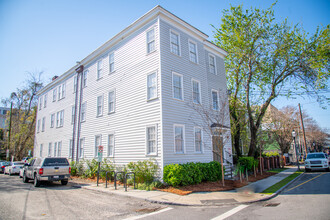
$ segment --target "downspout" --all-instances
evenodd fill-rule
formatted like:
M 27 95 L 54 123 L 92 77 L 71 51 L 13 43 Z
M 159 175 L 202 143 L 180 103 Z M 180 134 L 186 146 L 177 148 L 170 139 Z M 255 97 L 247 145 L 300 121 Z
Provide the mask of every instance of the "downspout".
M 78 101 L 78 90 L 79 76 L 80 72 L 82 72 L 83 67 L 81 66 L 74 70 L 77 72 L 77 76 L 76 83 L 77 87 L 75 93 L 75 101 L 74 118 L 73 127 L 72 144 L 72 161 L 74 161 L 74 151 L 76 131 L 77 117 L 76 118 L 77 113 Z M 78 152 L 77 153 L 78 155 Z
M 78 156 L 80 140 L 81 120 L 81 109 L 83 93 L 83 73 L 84 67 L 83 65 L 79 66 L 77 70 L 78 74 L 77 80 L 79 77 L 79 73 L 80 75 L 80 89 L 79 100 L 79 104 L 78 111 L 79 109 L 78 116 L 78 124 L 77 139 L 76 158 L 76 162 L 80 161 L 79 160 L 79 154 Z M 78 89 L 78 85 L 77 83 L 77 87 Z

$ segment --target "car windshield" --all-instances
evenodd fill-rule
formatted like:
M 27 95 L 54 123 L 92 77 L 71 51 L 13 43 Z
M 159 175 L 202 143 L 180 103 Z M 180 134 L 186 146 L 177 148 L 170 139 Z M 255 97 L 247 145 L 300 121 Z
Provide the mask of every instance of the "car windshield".
M 308 154 L 307 157 L 307 159 L 321 158 L 325 158 L 325 155 L 323 154 Z
M 69 166 L 69 164 L 66 158 L 46 158 L 43 164 L 43 166 Z
M 24 165 L 24 163 L 22 162 L 14 162 L 13 165 Z

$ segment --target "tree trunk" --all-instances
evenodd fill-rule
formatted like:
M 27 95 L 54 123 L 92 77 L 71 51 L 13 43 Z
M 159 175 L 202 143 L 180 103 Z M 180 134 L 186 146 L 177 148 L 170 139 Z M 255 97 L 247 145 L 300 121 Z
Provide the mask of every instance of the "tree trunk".
M 251 133 L 250 145 L 249 149 L 248 156 L 253 156 L 254 158 L 256 149 L 257 141 L 257 129 L 250 129 Z
M 234 147 L 238 158 L 242 156 L 242 154 L 240 146 L 240 142 L 241 130 L 240 125 L 237 125 L 235 130 L 233 140 L 234 138 Z

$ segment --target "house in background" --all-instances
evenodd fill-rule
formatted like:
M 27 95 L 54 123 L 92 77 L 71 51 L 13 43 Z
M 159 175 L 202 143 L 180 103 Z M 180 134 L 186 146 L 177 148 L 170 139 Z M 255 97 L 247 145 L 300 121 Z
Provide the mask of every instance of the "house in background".
M 8 127 L 6 124 L 7 116 L 7 112 L 11 111 L 10 110 L 10 108 L 0 107 L 0 128 L 5 129 L 9 128 Z
M 213 160 L 212 143 L 212 136 L 207 133 L 200 116 L 190 106 L 208 106 L 213 112 L 229 115 L 229 108 L 223 109 L 220 105 L 223 100 L 228 101 L 227 92 L 224 96 L 220 95 L 221 91 L 227 91 L 224 63 L 225 51 L 207 40 L 208 36 L 160 6 L 157 6 L 136 21 L 86 57 L 78 64 L 51 82 L 38 92 L 39 98 L 34 152 L 34 156 L 68 157 L 72 160 L 92 159 L 97 157 L 98 146 L 104 146 L 103 157 L 108 158 L 116 164 L 122 165 L 134 161 L 150 159 L 155 159 L 161 169 L 167 164 L 193 162 L 209 162 Z M 225 135 L 224 148 L 225 152 L 231 152 L 230 128 Z M 232 161 L 232 154 L 225 154 L 225 161 Z M 222 124 L 230 127 L 229 116 Z

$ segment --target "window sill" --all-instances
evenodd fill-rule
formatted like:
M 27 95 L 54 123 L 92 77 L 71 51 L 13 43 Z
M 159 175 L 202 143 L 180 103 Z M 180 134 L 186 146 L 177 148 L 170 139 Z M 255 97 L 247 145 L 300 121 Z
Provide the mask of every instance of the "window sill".
M 172 97 L 174 98 L 172 99 L 179 101 L 184 102 L 184 99 L 180 99 Z
M 182 58 L 182 56 L 180 55 L 178 55 L 174 53 L 171 51 L 170 53 L 180 58 Z
M 153 153 L 151 154 L 147 154 L 144 156 L 149 157 L 157 157 L 159 155 L 157 153 Z
M 190 63 L 191 63 L 195 65 L 200 66 L 198 62 L 194 62 L 190 60 L 189 59 Z
M 111 73 L 110 71 L 108 75 L 111 75 L 115 73 L 116 71 L 117 70 L 113 70 Z
M 98 81 L 104 78 L 102 77 L 99 78 L 95 80 Z
M 148 53 L 147 51 L 146 57 L 147 56 L 156 52 L 157 50 L 156 49 L 152 51 Z
M 101 115 L 97 115 L 96 118 L 99 118 L 103 116 L 103 114 Z
M 116 112 L 114 111 L 112 112 L 108 112 L 108 115 L 114 114 Z
M 204 153 L 201 151 L 196 151 L 193 153 L 199 155 Z
M 150 102 L 158 99 L 158 97 L 153 98 L 147 99 L 147 102 Z

